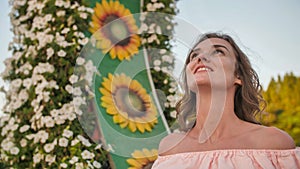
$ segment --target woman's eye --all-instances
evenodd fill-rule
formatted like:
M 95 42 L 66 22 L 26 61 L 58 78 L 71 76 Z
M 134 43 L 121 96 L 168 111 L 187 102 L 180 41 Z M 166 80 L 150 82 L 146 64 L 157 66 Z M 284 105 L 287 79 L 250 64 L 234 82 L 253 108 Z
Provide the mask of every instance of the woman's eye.
M 192 53 L 190 56 L 190 58 L 191 60 L 195 58 L 195 56 L 196 58 L 198 54 L 196 53 Z
M 224 51 L 220 50 L 221 49 L 217 49 L 212 53 L 216 54 L 220 54 L 225 55 Z

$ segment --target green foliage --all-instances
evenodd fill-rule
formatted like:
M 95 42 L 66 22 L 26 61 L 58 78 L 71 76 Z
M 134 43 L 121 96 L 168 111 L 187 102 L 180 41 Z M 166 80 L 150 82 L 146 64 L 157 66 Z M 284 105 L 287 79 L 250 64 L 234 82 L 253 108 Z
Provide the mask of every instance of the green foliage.
M 292 136 L 295 141 L 297 145 L 300 145 L 300 77 L 296 77 L 293 73 L 286 73 L 282 79 L 279 75 L 276 81 L 273 77 L 267 89 L 267 90 L 263 92 L 263 96 L 267 103 L 266 113 L 263 114 L 262 122 L 266 125 L 270 125 L 275 126 L 287 132 Z

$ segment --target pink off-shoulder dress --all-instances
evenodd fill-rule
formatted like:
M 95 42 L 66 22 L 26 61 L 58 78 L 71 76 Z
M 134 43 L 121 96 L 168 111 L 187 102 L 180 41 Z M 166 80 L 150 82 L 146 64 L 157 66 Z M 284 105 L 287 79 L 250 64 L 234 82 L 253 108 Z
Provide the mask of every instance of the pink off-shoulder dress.
M 200 152 L 190 152 L 159 156 L 153 165 L 151 169 L 300 169 L 300 147 L 294 149 L 282 150 L 272 150 L 250 149 L 237 149 L 219 150 L 215 150 Z

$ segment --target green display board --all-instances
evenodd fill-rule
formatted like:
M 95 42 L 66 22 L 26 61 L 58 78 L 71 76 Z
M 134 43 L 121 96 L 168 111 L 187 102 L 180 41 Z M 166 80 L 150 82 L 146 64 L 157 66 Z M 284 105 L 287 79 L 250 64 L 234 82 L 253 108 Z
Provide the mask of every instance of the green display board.
M 122 169 L 131 167 L 135 168 L 151 166 L 157 155 L 157 150 L 160 140 L 168 134 L 169 130 L 156 95 L 150 72 L 147 53 L 143 47 L 138 33 L 138 29 L 140 24 L 139 17 L 141 10 L 141 4 L 139 0 L 124 1 L 90 1 L 91 7 L 94 11 L 90 27 L 87 33 L 91 38 L 91 42 L 87 44 L 81 54 L 86 60 L 91 60 L 96 67 L 99 73 L 93 77 L 92 86 L 95 93 L 94 103 L 102 142 L 110 153 L 110 165 L 114 168 Z

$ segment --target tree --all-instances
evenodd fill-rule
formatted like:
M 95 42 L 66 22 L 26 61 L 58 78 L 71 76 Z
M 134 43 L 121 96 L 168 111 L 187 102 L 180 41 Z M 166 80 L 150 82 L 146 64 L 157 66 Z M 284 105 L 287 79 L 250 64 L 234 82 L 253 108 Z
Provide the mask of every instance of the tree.
M 300 103 L 300 78 L 295 76 L 293 73 L 286 73 L 282 79 L 279 75 L 277 81 L 273 78 L 272 78 L 268 87 L 266 91 L 263 91 L 263 96 L 267 103 L 266 113 L 264 113 L 262 120 L 263 124 L 268 125 L 273 125 L 278 127 L 288 132 L 294 139 L 299 146 L 300 142 L 300 133 L 299 135 L 300 128 L 299 124 L 300 115 L 299 111 Z

